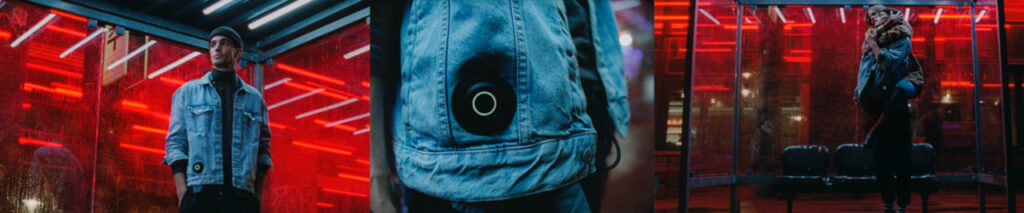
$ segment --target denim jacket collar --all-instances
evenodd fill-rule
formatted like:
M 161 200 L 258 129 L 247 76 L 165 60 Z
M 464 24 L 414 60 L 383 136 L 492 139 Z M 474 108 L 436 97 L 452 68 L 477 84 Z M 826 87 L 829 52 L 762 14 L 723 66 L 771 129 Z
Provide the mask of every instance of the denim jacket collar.
M 219 72 L 216 70 L 211 68 L 211 70 L 202 77 L 198 79 L 196 79 L 196 83 L 200 85 L 205 85 L 210 84 L 208 85 L 212 86 L 213 77 L 213 73 L 211 72 Z M 243 81 L 237 74 L 233 77 L 235 77 L 234 86 L 237 88 L 241 91 L 254 94 L 260 94 L 256 91 L 244 86 L 242 86 Z

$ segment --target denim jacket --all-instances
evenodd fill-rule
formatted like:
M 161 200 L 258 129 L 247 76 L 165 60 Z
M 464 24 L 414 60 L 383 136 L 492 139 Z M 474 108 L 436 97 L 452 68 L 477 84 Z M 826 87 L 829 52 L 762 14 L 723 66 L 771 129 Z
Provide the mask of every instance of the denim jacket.
M 461 0 L 439 1 L 407 1 L 401 28 L 401 78 L 395 105 L 392 109 L 393 148 L 398 176 L 406 186 L 429 195 L 453 201 L 469 202 L 502 200 L 535 194 L 563 187 L 576 182 L 595 171 L 595 132 L 586 110 L 586 98 L 581 86 L 575 50 L 562 1 L 509 0 L 481 1 Z M 515 109 L 511 122 L 500 132 L 488 134 L 473 134 L 460 124 L 453 114 L 454 92 L 460 82 L 480 75 L 498 76 L 514 90 Z M 597 69 L 606 89 L 609 110 L 617 132 L 625 138 L 629 118 L 623 65 L 616 22 L 608 1 L 599 0 L 590 2 L 589 7 Z M 466 64 L 481 60 L 494 69 L 477 69 Z
M 222 132 L 220 99 L 217 91 L 211 83 L 212 75 L 208 73 L 201 78 L 190 81 L 177 89 L 172 98 L 169 128 L 166 140 L 166 152 L 163 163 L 167 165 L 179 160 L 187 160 L 186 178 L 188 187 L 213 184 L 223 184 L 222 152 L 221 137 Z M 269 142 L 270 138 L 266 103 L 259 92 L 253 87 L 244 82 L 236 75 L 235 79 L 243 85 L 235 93 L 235 100 L 231 147 L 231 151 L 233 187 L 255 193 L 254 188 L 257 167 L 256 163 L 272 166 L 270 153 L 258 154 L 259 147 L 269 150 Z
M 855 97 L 861 104 L 865 104 L 869 106 L 880 105 L 884 101 L 888 100 L 888 96 L 871 93 L 862 96 L 866 88 L 882 85 L 881 91 L 889 90 L 888 86 L 896 85 L 902 79 L 906 79 L 905 75 L 908 73 L 908 64 L 913 60 L 917 60 L 909 57 L 911 53 L 911 42 L 909 36 L 881 46 L 880 47 L 880 53 L 877 59 L 872 51 L 867 51 L 863 53 L 860 62 L 857 85 L 854 92 Z M 886 82 L 876 82 L 883 79 L 871 79 L 877 76 L 882 76 L 888 79 L 890 85 L 885 86 Z M 875 72 L 884 72 L 889 75 L 880 75 Z M 916 77 L 920 78 L 920 73 Z

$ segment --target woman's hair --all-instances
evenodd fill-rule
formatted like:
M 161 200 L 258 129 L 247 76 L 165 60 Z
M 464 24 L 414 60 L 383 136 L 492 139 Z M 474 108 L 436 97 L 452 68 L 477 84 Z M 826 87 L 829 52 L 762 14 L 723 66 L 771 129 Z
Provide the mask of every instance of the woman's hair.
M 867 13 L 865 14 L 864 19 L 865 23 L 869 25 L 874 26 L 873 20 L 869 17 L 871 13 L 884 12 L 892 14 L 893 13 L 898 13 L 901 11 L 894 9 L 888 8 L 883 5 L 879 4 L 878 4 L 869 8 Z

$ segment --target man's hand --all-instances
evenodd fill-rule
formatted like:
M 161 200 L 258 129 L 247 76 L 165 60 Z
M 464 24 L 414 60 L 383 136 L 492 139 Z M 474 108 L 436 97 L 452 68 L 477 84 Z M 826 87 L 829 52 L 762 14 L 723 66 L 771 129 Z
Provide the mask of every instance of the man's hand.
M 183 173 L 175 173 L 174 172 L 173 177 L 175 183 L 176 191 L 178 199 L 178 204 L 179 208 L 181 206 L 181 202 L 183 199 L 183 197 L 187 191 L 187 184 L 185 180 L 185 174 Z

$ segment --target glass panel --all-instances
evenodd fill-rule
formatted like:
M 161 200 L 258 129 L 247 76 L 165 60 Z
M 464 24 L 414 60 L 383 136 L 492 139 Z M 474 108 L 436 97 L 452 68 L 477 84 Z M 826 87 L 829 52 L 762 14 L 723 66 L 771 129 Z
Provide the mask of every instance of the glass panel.
M 734 64 L 735 60 L 734 47 L 729 45 L 735 38 L 735 28 L 722 27 L 735 22 L 735 5 L 730 1 L 711 1 L 707 7 L 698 7 L 697 32 L 695 36 L 695 48 L 691 130 L 691 170 L 698 176 L 708 176 L 727 175 L 732 166 L 733 134 L 733 100 Z
M 1007 30 L 1007 47 L 1019 47 L 1024 46 L 1024 0 L 1008 0 L 1004 1 L 1005 19 L 1006 22 L 1003 27 Z M 1024 65 L 1024 48 L 1008 48 L 1008 55 L 1010 64 L 1017 64 Z
M 687 40 L 690 4 L 688 0 L 676 0 L 674 1 L 654 1 L 654 28 L 653 32 L 656 42 L 654 50 L 656 71 L 661 79 L 656 79 L 661 86 L 654 93 L 663 95 L 662 91 L 673 91 L 667 93 L 668 97 L 656 97 L 656 99 L 667 99 L 668 105 L 667 121 L 654 121 L 657 122 L 667 122 L 666 140 L 655 143 L 654 165 L 657 184 L 654 209 L 659 212 L 678 212 L 679 205 L 678 200 L 680 195 L 685 192 L 685 187 L 681 186 L 680 177 L 680 163 L 687 163 L 680 156 L 681 137 L 683 125 L 688 119 L 683 117 L 683 106 L 685 95 L 683 95 L 683 87 L 687 85 L 685 71 Z
M 276 165 L 268 177 L 268 192 L 263 203 L 276 209 L 270 212 L 306 212 L 369 211 L 369 90 L 369 26 L 362 21 L 323 38 L 276 57 L 273 66 L 268 66 L 264 75 L 264 97 L 268 104 L 273 137 L 271 145 Z
M 843 143 L 863 143 L 865 133 L 871 126 L 869 119 L 855 104 L 853 96 L 864 30 L 868 27 L 863 21 L 865 10 L 859 6 L 847 10 L 831 6 L 787 6 L 783 8 L 771 7 L 759 7 L 751 13 L 755 18 L 744 25 L 754 29 L 744 35 L 743 85 L 747 95 L 743 97 L 744 112 L 741 130 L 741 171 L 751 170 L 755 173 L 778 174 L 779 154 L 788 145 L 823 145 L 833 151 Z M 910 101 L 915 130 L 914 141 L 934 144 L 938 155 L 937 170 L 944 173 L 960 173 L 976 164 L 973 100 L 972 56 L 970 40 L 969 9 L 958 10 L 954 7 L 938 6 L 934 8 L 924 7 L 891 7 L 905 12 L 909 11 L 908 19 L 914 30 L 912 44 L 914 53 L 925 71 L 925 85 L 921 95 Z M 943 10 L 941 18 L 935 19 L 938 10 Z M 998 134 L 992 138 L 998 141 Z
M 0 19 L 5 20 L 0 26 L 0 74 L 3 78 L 0 90 L 0 154 L 0 197 L 5 198 L 0 203 L 0 208 L 9 211 L 78 212 L 89 210 L 89 199 L 92 193 L 95 155 L 96 93 L 97 60 L 93 57 L 82 53 L 98 46 L 96 41 L 86 43 L 73 54 L 60 58 L 60 54 L 86 36 L 87 25 L 76 16 L 51 15 L 51 10 L 19 2 L 8 2 L 0 10 Z M 36 31 L 31 30 L 36 24 L 40 26 Z
M 169 212 L 178 208 L 169 167 L 161 164 L 172 93 L 185 82 L 204 76 L 211 68 L 206 48 L 198 48 L 128 30 L 121 36 L 110 30 L 74 48 L 78 42 L 108 26 L 89 28 L 84 17 L 19 2 L 7 2 L 0 9 L 0 19 L 11 21 L 0 25 L 0 72 L 8 82 L 0 89 L 3 99 L 0 108 L 0 160 L 0 194 L 0 209 L 51 212 Z M 313 212 L 368 211 L 368 139 L 369 83 L 368 28 L 364 22 L 359 22 L 274 59 L 276 66 L 267 66 L 264 75 L 268 91 L 264 96 L 269 105 L 279 105 L 270 111 L 274 168 L 270 170 L 263 199 L 264 212 Z M 247 83 L 252 84 L 254 63 L 250 62 L 237 73 Z M 51 13 L 56 14 L 35 33 L 25 33 Z M 316 95 L 281 104 L 285 100 L 321 88 Z M 119 64 L 110 66 L 130 52 L 145 48 L 141 52 Z M 272 88 L 271 83 L 285 78 L 293 79 Z M 65 57 L 59 56 L 68 49 L 74 49 Z M 352 101 L 344 105 L 334 105 L 344 101 Z

